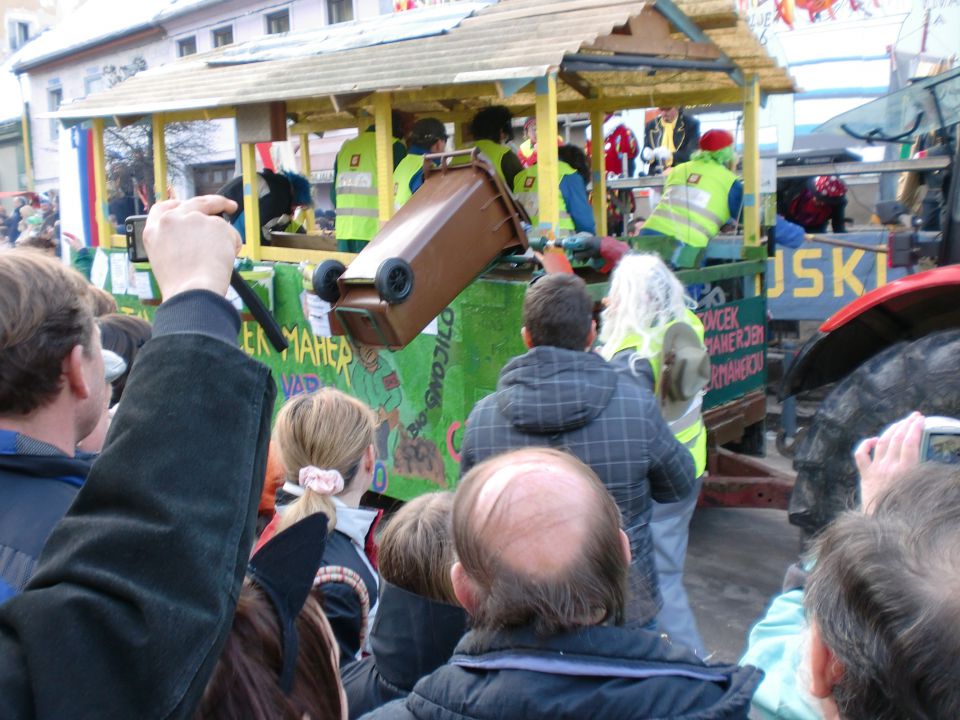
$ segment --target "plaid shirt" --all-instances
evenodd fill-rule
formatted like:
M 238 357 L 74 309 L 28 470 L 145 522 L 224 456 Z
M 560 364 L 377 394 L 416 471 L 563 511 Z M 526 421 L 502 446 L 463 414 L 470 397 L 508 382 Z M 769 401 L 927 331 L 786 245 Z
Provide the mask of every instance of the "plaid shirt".
M 593 353 L 541 346 L 511 360 L 501 372 L 496 392 L 480 400 L 469 415 L 462 447 L 461 474 L 488 457 L 525 446 L 548 446 L 567 450 L 589 465 L 606 485 L 621 511 L 632 554 L 627 620 L 630 625 L 644 625 L 655 617 L 661 604 L 650 531 L 651 495 L 657 502 L 672 503 L 686 496 L 694 486 L 694 466 L 689 452 L 678 443 L 663 420 L 654 396 Z

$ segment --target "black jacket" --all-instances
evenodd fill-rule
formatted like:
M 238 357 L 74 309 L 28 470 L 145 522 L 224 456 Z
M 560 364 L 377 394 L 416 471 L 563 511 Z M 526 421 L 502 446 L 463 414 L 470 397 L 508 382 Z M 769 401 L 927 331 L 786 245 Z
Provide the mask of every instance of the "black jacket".
M 446 663 L 466 630 L 467 617 L 462 608 L 425 598 L 381 580 L 381 594 L 378 614 L 371 633 L 372 655 L 342 668 L 341 677 L 348 700 L 349 715 L 352 720 L 395 699 L 405 697 L 418 681 Z
M 231 624 L 252 543 L 276 388 L 268 369 L 235 347 L 240 317 L 227 301 L 203 290 L 174 296 L 157 310 L 153 338 L 140 351 L 102 452 L 64 519 L 53 529 L 25 591 L 0 606 L 0 718 L 118 718 L 191 718 L 220 654 Z
M 352 586 L 342 582 L 327 582 L 319 586 L 322 597 L 322 606 L 339 645 L 341 666 L 356 660 L 361 650 L 361 633 L 365 631 L 361 603 L 358 595 Z M 378 581 L 359 557 L 349 537 L 336 530 L 328 536 L 323 557 L 322 566 L 336 566 L 345 567 L 356 572 L 366 587 L 371 610 L 377 607 Z
M 749 666 L 708 665 L 653 633 L 614 627 L 598 626 L 541 639 L 528 629 L 484 635 L 472 632 L 462 639 L 449 663 L 418 683 L 406 699 L 393 702 L 365 716 L 369 720 L 461 720 L 497 718 L 501 720 L 575 719 L 594 718 L 613 720 L 664 718 L 683 718 L 689 720 L 730 720 L 748 717 L 751 698 L 762 677 L 762 672 Z
M 700 125 L 697 119 L 680 112 L 675 125 L 673 136 L 675 151 L 672 165 L 674 166 L 690 161 L 692 154 L 699 149 Z M 654 149 L 660 146 L 663 137 L 664 127 L 659 117 L 648 122 L 645 127 L 644 142 L 645 146 Z
M 643 625 L 658 614 L 660 598 L 653 558 L 652 540 L 648 526 L 652 510 L 651 496 L 660 503 L 675 502 L 691 492 L 694 482 L 694 466 L 690 454 L 673 436 L 663 419 L 654 396 L 597 354 L 545 346 L 535 348 L 509 362 L 501 372 L 497 391 L 481 400 L 470 413 L 462 445 L 461 475 L 487 457 L 524 446 L 552 446 L 570 451 L 597 472 L 622 512 L 632 554 L 628 623 Z
M 0 602 L 11 595 L 21 591 L 33 572 L 36 560 L 54 525 L 63 517 L 86 478 L 90 468 L 90 460 L 62 455 L 45 455 L 19 454 L 17 450 L 17 433 L 0 430 Z

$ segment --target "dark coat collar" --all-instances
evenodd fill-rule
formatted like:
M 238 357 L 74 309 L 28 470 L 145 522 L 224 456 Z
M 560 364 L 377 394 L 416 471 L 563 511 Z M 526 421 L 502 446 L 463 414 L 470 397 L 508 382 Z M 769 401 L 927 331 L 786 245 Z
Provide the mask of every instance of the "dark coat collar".
M 395 686 L 409 690 L 420 679 L 442 665 L 447 661 L 466 630 L 467 616 L 462 608 L 422 597 L 381 580 L 381 595 L 378 613 L 371 634 L 371 648 L 379 671 L 385 680 Z

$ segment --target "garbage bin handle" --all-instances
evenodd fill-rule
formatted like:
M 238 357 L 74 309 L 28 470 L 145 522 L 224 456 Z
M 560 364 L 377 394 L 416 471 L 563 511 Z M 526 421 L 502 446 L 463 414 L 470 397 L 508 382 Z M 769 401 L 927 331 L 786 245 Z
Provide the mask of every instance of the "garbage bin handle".
M 486 170 L 486 163 L 481 164 L 479 157 L 479 149 L 475 147 L 455 151 L 429 154 L 424 154 L 423 159 L 424 181 L 431 173 L 441 172 L 445 172 L 450 168 L 464 168 L 474 166 L 482 167 Z M 457 157 L 465 157 L 470 156 L 471 162 L 462 164 L 454 165 L 448 161 Z

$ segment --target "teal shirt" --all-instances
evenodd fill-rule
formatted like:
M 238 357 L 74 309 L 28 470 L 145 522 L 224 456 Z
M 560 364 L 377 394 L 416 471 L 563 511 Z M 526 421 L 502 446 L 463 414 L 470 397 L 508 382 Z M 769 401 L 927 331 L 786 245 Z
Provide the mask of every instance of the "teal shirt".
M 765 676 L 753 698 L 751 716 L 771 720 L 821 720 L 823 716 L 804 683 L 809 681 L 798 678 L 798 669 L 802 664 L 802 653 L 807 652 L 804 640 L 807 625 L 803 607 L 803 590 L 795 589 L 775 597 L 766 614 L 751 630 L 746 652 L 740 661 L 741 665 L 749 664 L 764 670 Z

